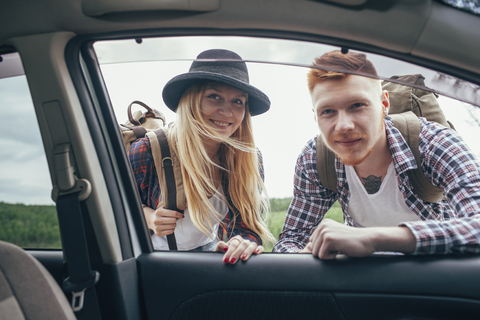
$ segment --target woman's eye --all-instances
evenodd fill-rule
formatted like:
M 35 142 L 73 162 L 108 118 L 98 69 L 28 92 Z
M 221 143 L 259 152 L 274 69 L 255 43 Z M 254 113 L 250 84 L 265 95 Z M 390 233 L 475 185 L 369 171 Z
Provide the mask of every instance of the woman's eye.
M 239 99 L 234 100 L 234 103 L 239 105 L 243 106 L 244 104 L 243 100 Z
M 219 96 L 216 94 L 212 94 L 208 95 L 208 99 L 209 98 L 217 100 L 219 99 Z

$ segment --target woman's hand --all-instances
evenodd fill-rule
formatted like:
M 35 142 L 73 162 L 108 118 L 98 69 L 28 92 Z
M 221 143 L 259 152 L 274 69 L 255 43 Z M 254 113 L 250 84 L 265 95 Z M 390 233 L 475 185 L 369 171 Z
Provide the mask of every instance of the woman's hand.
M 169 210 L 162 207 L 154 210 L 148 207 L 143 207 L 144 214 L 147 224 L 148 228 L 154 231 L 157 236 L 165 236 L 173 233 L 175 229 L 177 220 L 184 218 L 184 215 L 178 212 L 173 210 Z
M 227 264 L 229 263 L 233 265 L 239 260 L 245 261 L 249 259 L 252 254 L 260 254 L 264 252 L 264 248 L 260 245 L 247 239 L 243 239 L 242 237 L 238 235 L 230 239 L 227 243 L 222 241 L 218 242 L 216 246 L 215 251 L 220 252 L 226 252 L 223 258 L 223 262 Z

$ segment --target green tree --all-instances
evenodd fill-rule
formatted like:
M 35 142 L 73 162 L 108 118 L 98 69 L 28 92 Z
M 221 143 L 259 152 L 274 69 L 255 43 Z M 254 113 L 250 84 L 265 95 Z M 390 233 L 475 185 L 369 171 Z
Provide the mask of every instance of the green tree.
M 58 224 L 55 206 L 39 205 L 9 204 L 4 202 L 0 202 L 0 239 L 4 241 L 10 242 L 25 248 L 61 248 L 60 234 Z

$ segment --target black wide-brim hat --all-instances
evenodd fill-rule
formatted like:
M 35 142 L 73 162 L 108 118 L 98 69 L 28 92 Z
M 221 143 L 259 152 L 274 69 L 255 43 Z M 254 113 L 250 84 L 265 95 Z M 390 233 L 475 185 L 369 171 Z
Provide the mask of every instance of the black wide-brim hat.
M 175 112 L 182 95 L 189 86 L 199 81 L 212 81 L 224 83 L 244 92 L 248 94 L 248 102 L 250 114 L 253 116 L 261 114 L 269 110 L 270 106 L 270 101 L 266 94 L 255 87 L 249 84 L 249 77 L 246 64 L 239 55 L 229 50 L 217 49 L 213 49 L 202 52 L 198 55 L 196 60 L 193 61 L 188 73 L 181 74 L 171 79 L 165 86 L 162 93 L 163 99 L 168 108 Z

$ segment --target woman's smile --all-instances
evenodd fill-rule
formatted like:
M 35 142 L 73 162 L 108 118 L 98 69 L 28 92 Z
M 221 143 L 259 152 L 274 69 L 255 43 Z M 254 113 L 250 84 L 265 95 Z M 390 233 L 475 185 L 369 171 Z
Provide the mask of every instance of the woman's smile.
M 219 127 L 223 128 L 228 126 L 231 125 L 231 123 L 227 122 L 226 122 L 215 120 L 210 119 L 210 122 Z

